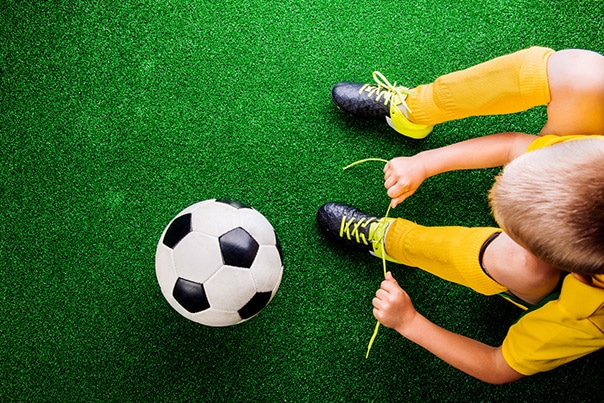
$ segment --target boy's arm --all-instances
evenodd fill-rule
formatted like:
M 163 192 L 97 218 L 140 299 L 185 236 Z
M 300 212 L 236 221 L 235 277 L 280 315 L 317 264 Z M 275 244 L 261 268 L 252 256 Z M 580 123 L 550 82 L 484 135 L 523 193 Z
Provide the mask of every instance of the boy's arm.
M 400 332 L 403 336 L 421 346 L 452 366 L 482 381 L 493 384 L 503 384 L 512 382 L 525 377 L 510 367 L 505 360 L 500 347 L 492 347 L 473 339 L 449 331 L 431 322 L 417 312 L 414 320 L 406 326 L 404 331 Z
M 375 316 L 383 325 L 395 329 L 403 336 L 428 350 L 435 355 L 456 368 L 482 381 L 495 384 L 503 384 L 518 380 L 525 376 L 510 368 L 504 359 L 500 347 L 493 347 L 461 335 L 449 331 L 432 323 L 416 311 L 408 295 L 397 283 L 389 272 L 373 302 Z
M 525 153 L 531 142 L 535 140 L 537 136 L 523 133 L 511 132 L 505 132 L 471 139 L 433 150 L 428 150 L 418 154 L 424 161 L 428 175 L 433 176 L 440 173 L 456 170 L 486 168 L 496 167 L 505 165 L 517 157 Z
M 425 179 L 441 173 L 456 170 L 486 168 L 503 166 L 525 152 L 529 145 L 537 136 L 521 133 L 507 132 L 475 138 L 440 148 L 424 151 L 410 157 L 398 157 L 390 161 L 384 168 L 385 178 L 385 186 L 388 190 L 388 194 L 392 199 L 393 208 L 414 192 Z

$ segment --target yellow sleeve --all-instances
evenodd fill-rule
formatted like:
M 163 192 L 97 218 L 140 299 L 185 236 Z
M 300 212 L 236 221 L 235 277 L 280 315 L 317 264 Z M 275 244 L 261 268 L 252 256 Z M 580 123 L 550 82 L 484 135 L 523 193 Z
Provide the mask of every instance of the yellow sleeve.
M 547 147 L 555 144 L 564 142 L 568 141 L 579 140 L 589 138 L 600 138 L 604 139 L 604 136 L 596 135 L 570 135 L 566 136 L 550 135 L 546 135 L 544 136 L 540 136 L 532 142 L 527 149 L 527 152 Z

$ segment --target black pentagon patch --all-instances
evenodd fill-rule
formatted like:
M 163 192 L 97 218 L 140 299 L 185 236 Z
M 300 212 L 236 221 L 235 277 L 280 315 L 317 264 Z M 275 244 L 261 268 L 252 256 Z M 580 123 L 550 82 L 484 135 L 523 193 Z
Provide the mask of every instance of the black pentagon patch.
M 219 242 L 223 260 L 226 265 L 244 268 L 250 268 L 255 258 L 259 248 L 259 245 L 253 237 L 246 231 L 242 228 L 238 227 L 226 233 L 219 237 Z
M 252 208 L 240 202 L 227 199 L 217 199 L 216 202 L 226 204 L 231 206 L 235 208 L 236 209 L 243 209 L 245 208 L 250 209 Z
M 167 229 L 162 242 L 168 247 L 172 249 L 192 230 L 191 219 L 191 214 L 189 213 L 178 217 L 174 219 Z
M 276 241 L 276 245 L 275 245 L 278 252 L 279 253 L 280 261 L 283 262 L 283 254 L 282 247 L 276 233 L 274 231 Z
M 257 292 L 247 304 L 238 311 L 239 314 L 242 319 L 248 319 L 252 317 L 261 311 L 270 301 L 272 293 L 270 292 Z
M 178 278 L 173 290 L 173 296 L 178 303 L 190 313 L 198 313 L 211 307 L 207 298 L 203 284 L 187 280 L 182 278 Z

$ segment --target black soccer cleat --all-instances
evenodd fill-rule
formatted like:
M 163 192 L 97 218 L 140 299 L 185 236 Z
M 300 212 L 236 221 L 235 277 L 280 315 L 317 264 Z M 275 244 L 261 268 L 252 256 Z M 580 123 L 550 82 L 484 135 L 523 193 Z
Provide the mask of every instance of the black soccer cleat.
M 409 120 L 401 108 L 410 112 L 405 100 L 414 91 L 402 86 L 396 86 L 396 82 L 392 85 L 380 72 L 376 71 L 372 74 L 376 85 L 353 82 L 340 82 L 332 87 L 331 93 L 334 103 L 341 109 L 353 116 L 367 118 L 385 118 L 386 122 L 399 133 L 415 139 L 421 139 L 427 136 L 432 130 L 434 126 L 414 123 Z
M 354 116 L 361 117 L 368 117 L 383 118 L 391 116 L 391 112 L 392 102 L 395 106 L 404 103 L 406 96 L 412 91 L 405 87 L 393 85 L 380 73 L 376 71 L 372 74 L 376 84 L 365 84 L 354 82 L 341 82 L 332 87 L 332 98 L 335 104 L 341 109 Z
M 382 249 L 381 245 L 383 241 L 384 234 L 392 218 L 380 218 L 367 214 L 356 208 L 342 203 L 331 202 L 325 204 L 319 208 L 316 218 L 319 227 L 326 237 L 335 241 L 342 245 L 371 252 L 376 252 Z
M 372 86 L 365 84 L 354 82 L 340 82 L 332 87 L 331 93 L 333 102 L 342 110 L 353 116 L 360 117 L 383 118 L 390 116 L 390 96 L 385 97 L 384 94 L 389 95 L 390 93 L 379 90 L 377 86 Z

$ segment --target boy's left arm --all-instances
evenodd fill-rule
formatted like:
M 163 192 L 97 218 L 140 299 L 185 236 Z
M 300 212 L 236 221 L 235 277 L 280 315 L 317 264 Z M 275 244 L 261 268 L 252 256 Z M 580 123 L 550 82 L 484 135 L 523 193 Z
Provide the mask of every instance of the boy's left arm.
M 392 207 L 394 207 L 415 192 L 425 179 L 448 171 L 468 169 L 488 168 L 502 166 L 524 153 L 531 142 L 535 140 L 537 136 L 522 133 L 508 132 L 479 137 L 435 149 L 427 150 L 410 157 L 400 157 L 392 159 L 384 168 L 385 178 L 385 185 L 392 200 Z
M 512 382 L 525 377 L 513 369 L 505 361 L 500 347 L 492 347 L 480 342 L 449 331 L 431 322 L 416 311 L 408 295 L 398 284 L 389 272 L 373 300 L 374 315 L 379 322 L 385 326 L 395 329 L 406 338 L 423 347 L 446 362 L 458 369 L 482 381 L 495 384 L 502 384 Z

